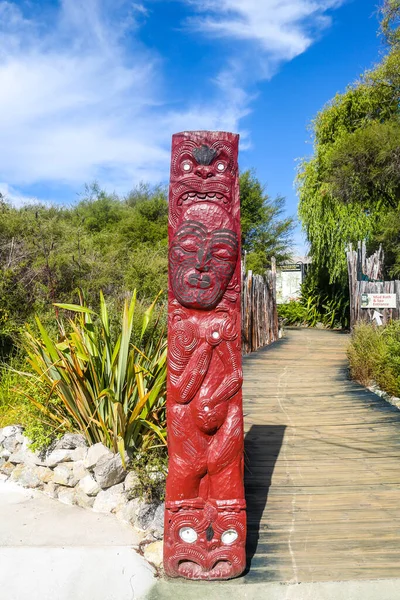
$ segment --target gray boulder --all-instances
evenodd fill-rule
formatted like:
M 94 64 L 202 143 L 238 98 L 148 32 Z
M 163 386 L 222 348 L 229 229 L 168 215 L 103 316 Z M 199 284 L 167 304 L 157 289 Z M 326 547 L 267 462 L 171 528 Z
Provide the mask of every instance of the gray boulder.
M 104 457 L 112 458 L 114 456 L 110 449 L 106 448 L 102 443 L 98 443 L 90 446 L 88 450 L 87 455 L 84 461 L 84 466 L 88 469 L 93 469 L 96 465 L 99 460 Z
M 135 525 L 140 529 L 145 531 L 149 530 L 154 520 L 155 515 L 158 506 L 157 503 L 147 503 L 142 501 L 142 504 L 137 514 L 137 517 Z
M 70 487 L 75 487 L 79 480 L 75 475 L 73 469 L 73 465 L 68 463 L 62 463 L 57 465 L 53 473 L 53 479 L 54 483 L 65 486 Z
M 87 443 L 85 437 L 81 434 L 67 433 L 54 444 L 54 449 L 69 449 L 73 450 L 79 447 L 87 447 Z
M 158 505 L 155 512 L 153 520 L 150 526 L 151 534 L 158 540 L 162 540 L 164 532 L 164 522 L 165 504 L 163 503 Z
M 10 476 L 10 480 L 16 482 L 24 487 L 31 488 L 42 488 L 43 484 L 42 480 L 38 476 L 37 471 L 37 467 L 33 466 L 25 466 L 20 464 L 15 467 Z
M 37 466 L 36 471 L 36 473 L 39 478 L 42 482 L 46 484 L 53 481 L 53 470 L 47 467 L 39 466 Z
M 65 504 L 70 505 L 74 505 L 75 503 L 75 491 L 73 488 L 60 486 L 57 491 L 58 493 L 58 497 L 59 501 Z
M 50 497 L 51 498 L 56 499 L 58 496 L 58 490 L 59 486 L 53 482 L 52 481 L 43 485 L 43 493 Z
M 1 435 L 5 438 L 12 436 L 14 436 L 18 433 L 22 433 L 23 431 L 23 427 L 18 425 L 14 425 L 10 426 L 7 426 L 1 429 Z
M 40 454 L 36 451 L 34 452 L 28 448 L 31 442 L 28 438 L 24 438 L 22 443 L 15 452 L 10 455 L 8 460 L 16 464 L 20 464 L 22 463 L 33 466 L 34 465 L 39 465 L 44 466 L 46 462 L 41 459 Z
M 4 449 L 8 450 L 11 454 L 17 451 L 21 445 L 21 443 L 17 440 L 16 435 L 10 435 L 4 439 L 3 444 L 2 444 Z
M 0 467 L 0 472 L 9 477 L 13 471 L 15 467 L 15 465 L 14 464 L 7 461 Z
M 95 498 L 88 495 L 84 493 L 81 489 L 77 488 L 75 488 L 75 493 L 74 497 L 75 499 L 75 503 L 79 506 L 83 508 L 92 508 L 95 501 Z
M 47 466 L 52 468 L 63 462 L 67 462 L 85 460 L 87 453 L 87 447 L 79 447 L 75 449 L 56 449 L 51 451 L 47 456 L 45 461 Z
M 73 469 L 75 477 L 79 480 L 80 480 L 84 478 L 89 475 L 89 471 L 85 468 L 83 459 L 79 461 L 73 463 Z
M 123 466 L 121 456 L 118 454 L 111 457 L 106 455 L 99 459 L 94 470 L 94 476 L 99 485 L 102 489 L 106 489 L 123 481 L 126 475 L 126 471 Z
M 89 496 L 94 496 L 98 494 L 100 490 L 99 486 L 95 479 L 89 474 L 83 478 L 78 482 L 77 488 L 85 494 Z
M 93 505 L 93 509 L 95 512 L 106 513 L 114 512 L 121 509 L 126 502 L 126 497 L 123 490 L 123 484 L 118 484 L 106 490 L 101 490 L 96 497 Z
M 143 504 L 139 498 L 134 499 L 130 500 L 121 506 L 117 507 L 115 511 L 116 517 L 121 521 L 128 524 L 133 525 L 135 524 L 137 518 L 137 514 Z
M 136 472 L 134 471 L 129 471 L 126 476 L 124 483 L 124 491 L 133 493 L 136 487 L 140 486 L 140 481 L 138 476 Z

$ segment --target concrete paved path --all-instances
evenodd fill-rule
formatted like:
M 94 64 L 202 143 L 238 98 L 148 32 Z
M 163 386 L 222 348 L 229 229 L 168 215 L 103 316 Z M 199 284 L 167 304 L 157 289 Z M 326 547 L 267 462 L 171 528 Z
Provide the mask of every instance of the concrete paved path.
M 27 490 L 8 482 L 0 482 L 0 599 L 5 600 L 138 600 L 146 595 L 155 581 L 153 571 L 146 561 L 132 547 L 138 543 L 133 529 L 119 522 L 115 517 L 96 513 L 74 506 L 67 506 L 34 491 Z

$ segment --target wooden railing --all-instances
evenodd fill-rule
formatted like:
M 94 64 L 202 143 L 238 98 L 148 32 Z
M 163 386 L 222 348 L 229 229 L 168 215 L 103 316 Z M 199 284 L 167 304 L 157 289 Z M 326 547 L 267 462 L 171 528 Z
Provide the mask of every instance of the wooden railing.
M 272 261 L 272 269 L 263 276 L 259 275 L 255 275 L 250 271 L 245 271 L 245 264 L 242 265 L 242 348 L 243 354 L 247 354 L 272 343 L 277 340 L 279 335 L 278 326 L 278 320 L 276 298 L 276 266 L 274 258 Z

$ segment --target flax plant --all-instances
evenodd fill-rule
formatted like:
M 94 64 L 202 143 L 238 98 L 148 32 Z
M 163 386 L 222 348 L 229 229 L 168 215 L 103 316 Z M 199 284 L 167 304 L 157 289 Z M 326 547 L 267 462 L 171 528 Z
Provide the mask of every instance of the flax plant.
M 144 313 L 140 338 L 137 346 L 132 343 L 132 335 L 136 303 L 136 291 L 129 303 L 126 299 L 123 307 L 120 331 L 115 340 L 112 334 L 107 306 L 102 293 L 100 293 L 100 309 L 98 314 L 88 307 L 81 296 L 80 304 L 57 304 L 58 309 L 64 309 L 75 315 L 65 324 L 58 318 L 59 341 L 53 341 L 37 316 L 36 321 L 39 332 L 37 336 L 27 327 L 24 347 L 37 381 L 46 386 L 50 398 L 56 398 L 55 402 L 41 402 L 29 394 L 30 401 L 50 419 L 56 428 L 83 433 L 89 444 L 101 442 L 124 457 L 126 449 L 146 450 L 157 445 L 166 444 L 165 416 L 166 373 L 166 341 L 164 333 L 158 327 L 160 311 L 149 331 L 159 295 Z

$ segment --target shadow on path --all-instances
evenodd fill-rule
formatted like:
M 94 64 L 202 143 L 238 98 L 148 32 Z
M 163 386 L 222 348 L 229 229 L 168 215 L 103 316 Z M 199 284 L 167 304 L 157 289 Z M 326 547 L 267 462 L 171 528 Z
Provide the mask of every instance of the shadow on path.
M 246 550 L 247 562 L 245 575 L 249 572 L 252 560 L 258 545 L 260 527 L 262 516 L 266 506 L 274 468 L 278 456 L 282 445 L 285 430 L 285 426 L 279 425 L 252 425 L 245 437 L 245 483 L 248 526 Z

